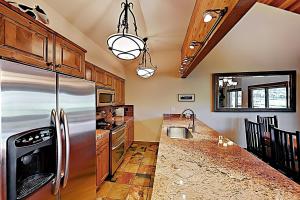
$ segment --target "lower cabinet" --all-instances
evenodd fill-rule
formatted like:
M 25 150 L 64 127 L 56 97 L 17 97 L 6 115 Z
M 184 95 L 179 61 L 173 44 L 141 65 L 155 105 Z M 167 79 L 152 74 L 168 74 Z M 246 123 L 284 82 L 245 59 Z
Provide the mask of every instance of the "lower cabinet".
M 125 149 L 127 150 L 132 144 L 134 140 L 134 120 L 132 119 L 126 122 L 125 137 Z
M 99 186 L 101 185 L 108 175 L 109 173 L 109 135 L 108 133 L 106 137 L 97 140 L 97 176 L 96 185 Z

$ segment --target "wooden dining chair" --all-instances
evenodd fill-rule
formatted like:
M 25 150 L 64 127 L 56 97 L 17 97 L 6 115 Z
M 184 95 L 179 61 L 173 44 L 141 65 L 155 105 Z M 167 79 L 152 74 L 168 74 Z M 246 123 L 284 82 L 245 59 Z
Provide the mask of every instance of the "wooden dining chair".
M 265 151 L 265 146 L 264 141 L 262 135 L 263 130 L 264 132 L 264 127 L 262 123 L 258 123 L 250 121 L 246 118 L 245 121 L 245 126 L 247 145 L 247 150 L 262 159 L 265 160 L 266 156 L 265 155 L 266 149 Z
M 291 177 L 298 182 L 300 182 L 300 165 L 299 161 L 300 157 L 300 132 L 296 131 L 297 132 L 290 132 L 278 129 L 272 125 L 270 126 L 271 136 L 272 159 L 272 165 L 273 163 L 274 167 L 284 172 L 287 176 Z
M 259 115 L 257 115 L 257 123 L 262 123 L 264 125 L 264 129 L 266 132 L 270 132 L 270 125 L 274 125 L 277 129 L 278 127 L 278 119 L 276 115 L 267 117 L 263 117 Z
M 268 159 L 266 160 L 271 159 L 271 149 L 270 132 L 270 126 L 273 125 L 275 126 L 273 127 L 279 128 L 278 125 L 278 119 L 276 115 L 272 116 L 269 116 L 263 117 L 259 115 L 257 115 L 257 123 L 262 123 L 264 127 L 264 132 L 262 134 L 262 138 L 263 136 L 266 151 L 265 154 L 267 158 Z

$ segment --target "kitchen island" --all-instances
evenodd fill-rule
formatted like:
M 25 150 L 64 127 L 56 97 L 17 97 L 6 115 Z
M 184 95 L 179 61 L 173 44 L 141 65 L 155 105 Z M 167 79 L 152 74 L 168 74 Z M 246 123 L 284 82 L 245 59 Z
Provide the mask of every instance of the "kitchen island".
M 195 120 L 195 132 L 192 139 L 170 139 L 166 134 L 168 126 L 187 126 L 191 121 L 184 119 L 180 119 L 178 115 L 164 115 L 161 133 L 154 183 L 153 194 L 152 198 L 161 200 L 178 199 L 275 199 L 300 199 L 300 185 L 294 182 L 267 164 L 257 158 L 242 148 L 235 144 L 227 146 L 223 146 L 223 144 L 219 144 L 219 134 L 199 120 Z

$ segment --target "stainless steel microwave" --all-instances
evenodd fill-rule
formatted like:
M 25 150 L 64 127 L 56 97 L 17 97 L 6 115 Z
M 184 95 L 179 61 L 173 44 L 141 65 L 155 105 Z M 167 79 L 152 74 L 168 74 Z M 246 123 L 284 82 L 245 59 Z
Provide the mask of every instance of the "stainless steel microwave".
M 98 87 L 97 90 L 97 107 L 106 106 L 114 105 L 115 103 L 115 91 L 113 89 L 107 88 L 102 88 Z

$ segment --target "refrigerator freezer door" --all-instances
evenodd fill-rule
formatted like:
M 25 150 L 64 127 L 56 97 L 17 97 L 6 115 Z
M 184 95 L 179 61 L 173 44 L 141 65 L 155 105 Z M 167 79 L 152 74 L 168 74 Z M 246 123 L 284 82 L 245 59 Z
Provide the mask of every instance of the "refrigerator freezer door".
M 61 187 L 60 195 L 62 200 L 83 200 L 81 199 L 90 200 L 96 200 L 96 122 L 95 83 L 72 77 L 58 74 L 58 109 L 59 111 L 63 110 L 67 118 L 68 124 L 70 144 L 69 167 L 69 171 L 67 183 L 65 187 Z M 65 151 L 63 160 L 66 160 L 67 152 Z M 64 132 L 64 128 L 62 126 L 63 136 L 68 136 Z M 67 163 L 64 161 L 63 168 L 64 169 Z M 67 148 L 65 144 L 64 149 Z M 61 121 L 65 121 L 62 118 Z
M 8 137 L 24 131 L 37 128 L 50 126 L 51 116 L 51 111 L 56 108 L 56 74 L 52 72 L 35 68 L 17 63 L 4 60 L 0 60 L 0 85 L 1 89 L 0 98 L 1 114 L 0 129 L 0 199 L 3 200 L 7 199 L 6 176 L 7 176 L 6 163 L 6 157 L 7 153 L 6 144 Z M 51 182 L 39 190 L 32 195 L 32 199 L 56 199 L 51 193 L 52 184 Z

